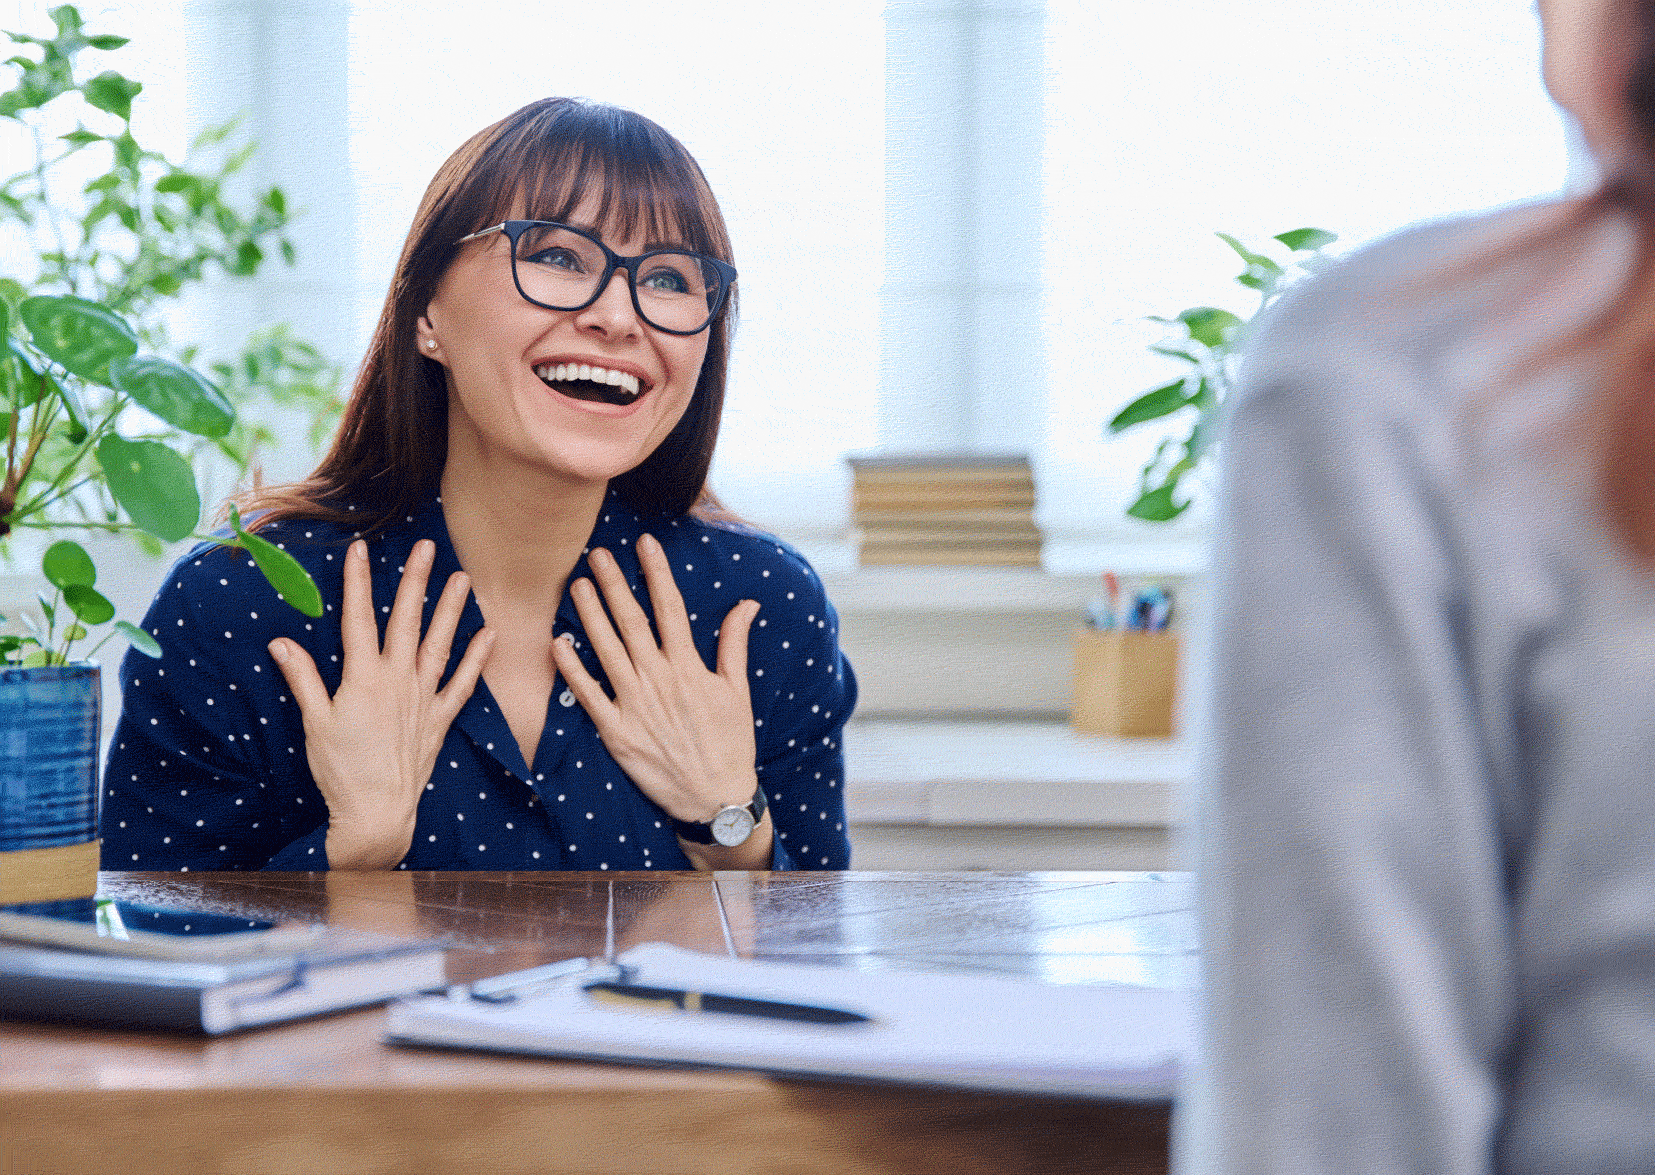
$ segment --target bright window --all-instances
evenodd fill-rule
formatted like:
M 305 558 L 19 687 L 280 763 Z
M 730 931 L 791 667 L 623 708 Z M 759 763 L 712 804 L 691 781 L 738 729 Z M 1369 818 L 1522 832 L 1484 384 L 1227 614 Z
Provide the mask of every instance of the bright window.
M 260 169 L 314 217 L 307 258 L 331 263 L 338 283 L 311 297 L 293 283 L 284 299 L 228 298 L 196 305 L 201 341 L 237 341 L 274 306 L 350 366 L 359 359 L 414 206 L 436 165 L 467 135 L 537 96 L 571 93 L 636 108 L 678 134 L 704 166 L 730 220 L 741 276 L 741 322 L 715 486 L 737 510 L 832 557 L 832 539 L 847 521 L 842 455 L 877 443 L 880 389 L 879 323 L 884 264 L 886 61 L 882 0 L 754 5 L 747 0 L 639 0 L 609 5 L 552 5 L 517 0 L 467 8 L 439 0 L 356 0 L 343 23 L 324 0 L 247 0 L 240 4 L 162 1 L 81 6 L 89 26 L 134 37 L 127 69 L 149 85 L 139 104 L 150 138 L 174 152 L 189 138 L 182 124 L 220 117 L 225 103 L 246 104 L 265 150 Z M 1048 0 L 1043 90 L 1044 378 L 1029 381 L 1046 424 L 1037 458 L 1050 568 L 1075 571 L 1104 565 L 1111 545 L 1151 535 L 1199 536 L 1199 521 L 1153 532 L 1121 517 L 1152 435 L 1105 439 L 1104 424 L 1121 405 L 1167 370 L 1146 348 L 1159 334 L 1144 318 L 1208 302 L 1248 311 L 1217 229 L 1254 241 L 1306 224 L 1332 229 L 1350 246 L 1419 220 L 1558 190 L 1568 165 L 1562 124 L 1539 86 L 1536 17 L 1520 0 L 1250 0 L 1192 0 L 1172 6 L 1096 0 Z M 341 167 L 309 158 L 306 141 L 345 125 Z M 0 4 L 8 28 L 45 28 L 45 4 Z M 330 99 L 313 80 L 328 73 L 348 79 Z

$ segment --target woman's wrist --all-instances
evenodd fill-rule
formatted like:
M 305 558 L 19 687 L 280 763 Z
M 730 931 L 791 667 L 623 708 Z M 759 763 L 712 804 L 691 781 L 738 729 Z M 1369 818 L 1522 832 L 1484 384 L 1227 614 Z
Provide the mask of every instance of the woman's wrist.
M 697 871 L 722 871 L 768 870 L 772 867 L 774 843 L 774 826 L 767 811 L 762 821 L 756 825 L 747 840 L 740 845 L 731 847 L 718 844 L 697 844 L 679 838 L 680 847 Z
M 389 821 L 382 818 L 374 821 L 330 818 L 325 845 L 330 870 L 367 871 L 393 869 L 407 854 L 412 843 L 413 819 Z

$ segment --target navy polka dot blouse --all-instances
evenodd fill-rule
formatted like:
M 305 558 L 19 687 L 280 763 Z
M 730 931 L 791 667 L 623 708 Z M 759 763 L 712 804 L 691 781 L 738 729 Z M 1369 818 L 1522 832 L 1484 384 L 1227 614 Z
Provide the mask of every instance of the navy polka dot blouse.
M 124 704 L 105 772 L 101 818 L 103 868 L 134 870 L 326 869 L 327 807 L 308 770 L 300 712 L 266 646 L 285 635 L 308 650 L 330 692 L 338 687 L 343 655 L 337 611 L 350 528 L 289 519 L 261 531 L 307 567 L 327 602 L 323 617 L 311 620 L 279 599 L 244 551 L 199 547 L 175 565 L 143 622 L 165 650 L 159 661 L 129 651 L 122 668 Z M 855 676 L 838 649 L 836 615 L 812 569 L 796 552 L 766 534 L 728 529 L 688 517 L 646 523 L 611 490 L 588 544 L 613 553 L 647 613 L 648 595 L 634 549 L 645 530 L 660 540 L 673 566 L 698 648 L 709 667 L 716 664 L 717 627 L 737 601 L 751 598 L 762 604 L 749 641 L 748 667 L 760 778 L 776 825 L 774 869 L 845 869 L 850 861 L 845 821 L 842 731 L 856 700 Z M 559 680 L 533 763 L 528 764 L 482 680 L 451 727 L 419 807 L 413 843 L 400 869 L 690 869 L 665 814 L 640 792 L 605 750 L 589 717 Z M 437 543 L 424 619 L 427 626 L 441 586 L 459 568 L 437 498 L 369 541 L 375 605 L 384 623 L 412 544 L 425 537 Z M 556 628 L 574 634 L 577 651 L 596 680 L 607 682 L 566 590 Z M 450 673 L 483 620 L 475 600 L 469 600 L 452 646 Z M 584 554 L 570 577 L 590 576 Z

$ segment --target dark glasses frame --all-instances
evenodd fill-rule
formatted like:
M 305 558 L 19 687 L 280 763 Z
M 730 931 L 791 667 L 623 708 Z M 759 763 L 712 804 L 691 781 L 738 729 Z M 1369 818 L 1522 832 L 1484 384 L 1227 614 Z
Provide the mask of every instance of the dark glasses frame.
M 622 256 L 613 251 L 595 235 L 583 229 L 558 222 L 531 220 L 509 220 L 460 238 L 456 246 L 501 231 L 510 243 L 513 281 L 520 295 L 531 304 L 561 312 L 581 311 L 596 302 L 607 288 L 616 270 L 625 269 L 632 304 L 640 319 L 653 329 L 678 336 L 691 336 L 706 330 L 722 309 L 737 278 L 737 269 L 720 259 L 682 248 L 653 250 L 636 256 Z M 537 300 L 525 292 L 518 275 L 518 243 L 524 232 L 537 227 L 551 227 L 571 232 L 593 243 L 605 256 L 606 266 L 590 298 L 577 306 L 557 306 Z M 644 310 L 639 300 L 635 279 L 641 264 L 653 257 L 666 254 L 687 255 L 710 267 L 718 279 L 717 291 L 710 300 L 708 317 L 696 328 L 687 330 L 664 327 L 653 321 Z

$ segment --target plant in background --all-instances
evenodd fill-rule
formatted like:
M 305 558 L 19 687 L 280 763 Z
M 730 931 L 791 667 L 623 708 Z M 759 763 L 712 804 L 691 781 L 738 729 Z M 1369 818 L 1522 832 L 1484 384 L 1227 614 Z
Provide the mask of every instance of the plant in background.
M 281 597 L 312 616 L 323 610 L 314 584 L 295 560 L 233 520 L 229 538 L 198 534 L 201 502 L 191 458 L 210 445 L 246 469 L 254 438 L 244 429 L 237 444 L 235 407 L 219 388 L 187 364 L 169 357 L 159 305 L 216 269 L 234 276 L 254 275 L 271 246 L 291 260 L 285 199 L 275 187 L 259 196 L 252 211 L 239 211 L 223 194 L 227 178 L 246 162 L 250 147 L 235 151 L 215 169 L 193 171 L 139 145 L 130 131 L 131 102 L 143 87 L 111 71 L 77 81 L 74 60 L 84 49 L 113 50 L 127 42 L 118 36 L 87 34 L 74 7 L 54 8 L 55 37 L 9 36 L 40 53 L 8 60 L 18 73 L 15 88 L 0 94 L 0 117 L 22 125 L 34 141 L 34 166 L 0 182 L 0 228 L 9 222 L 36 243 L 37 274 L 0 277 L 0 404 L 5 459 L 0 491 L 0 539 L 22 529 L 82 528 L 147 537 L 152 547 L 193 537 L 246 548 Z M 96 589 L 93 562 L 81 546 L 66 539 L 49 547 L 41 568 L 55 595 L 41 600 L 44 629 L 0 644 L 0 658 L 30 664 L 63 664 L 87 627 L 112 621 L 114 609 Z M 278 381 L 294 350 L 290 339 L 258 371 Z M 47 126 L 74 104 L 70 95 L 82 100 L 72 130 L 49 136 Z M 137 628 L 119 621 L 116 628 L 153 657 L 160 649 Z M 229 135 L 224 127 L 203 137 L 209 146 Z M 79 199 L 63 196 L 72 175 Z M 256 385 L 250 380 L 236 386 L 244 396 Z M 269 338 L 254 343 L 266 355 Z
M 1316 228 L 1300 228 L 1271 238 L 1290 252 L 1282 262 L 1247 248 L 1236 238 L 1224 233 L 1215 234 L 1243 260 L 1246 269 L 1234 280 L 1259 295 L 1259 304 L 1246 320 L 1226 310 L 1208 306 L 1191 307 L 1172 318 L 1151 317 L 1175 330 L 1174 335 L 1149 349 L 1188 366 L 1180 378 L 1146 392 L 1124 407 L 1107 425 L 1111 434 L 1180 413 L 1187 413 L 1189 431 L 1182 437 L 1165 437 L 1141 471 L 1138 496 L 1126 513 L 1148 522 L 1166 522 L 1181 515 L 1192 499 L 1178 495 L 1183 478 L 1196 473 L 1212 454 L 1213 440 L 1221 409 L 1233 387 L 1240 351 L 1249 324 L 1289 286 L 1325 262 L 1325 249 L 1337 239 L 1335 234 Z

